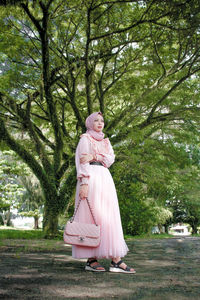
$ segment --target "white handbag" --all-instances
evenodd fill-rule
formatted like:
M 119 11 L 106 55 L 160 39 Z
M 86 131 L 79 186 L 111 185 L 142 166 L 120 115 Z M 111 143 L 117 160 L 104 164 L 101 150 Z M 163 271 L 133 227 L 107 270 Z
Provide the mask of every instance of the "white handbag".
M 86 198 L 89 208 L 95 224 L 92 224 L 82 223 L 74 221 L 74 219 L 80 205 L 81 199 L 79 199 L 79 201 L 73 216 L 67 223 L 65 227 L 63 238 L 64 238 L 64 242 L 67 244 L 75 245 L 87 247 L 98 247 L 100 243 L 100 225 L 97 225 L 96 221 L 89 202 L 88 198 Z

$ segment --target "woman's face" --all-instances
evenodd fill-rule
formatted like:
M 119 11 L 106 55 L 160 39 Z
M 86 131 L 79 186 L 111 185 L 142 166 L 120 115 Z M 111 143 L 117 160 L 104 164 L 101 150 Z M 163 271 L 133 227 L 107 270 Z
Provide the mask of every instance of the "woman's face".
M 102 116 L 101 115 L 97 115 L 97 116 L 94 121 L 93 124 L 93 129 L 98 132 L 101 132 L 103 130 L 104 126 L 104 120 Z

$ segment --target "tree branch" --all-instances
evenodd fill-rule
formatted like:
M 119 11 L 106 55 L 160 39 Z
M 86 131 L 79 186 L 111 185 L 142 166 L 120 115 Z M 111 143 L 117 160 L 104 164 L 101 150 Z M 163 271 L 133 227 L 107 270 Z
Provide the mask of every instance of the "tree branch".
M 40 33 L 42 32 L 42 28 L 39 22 L 40 21 L 36 19 L 31 13 L 28 7 L 28 6 L 27 2 L 25 5 L 25 3 L 21 3 L 21 6 L 27 14 L 35 26 L 38 30 L 39 34 Z
M 136 27 L 139 25 L 147 23 L 152 23 L 154 21 L 155 23 L 155 21 L 165 17 L 169 15 L 170 13 L 168 12 L 160 16 L 155 18 L 156 19 L 142 20 L 141 19 L 136 22 L 135 23 L 121 29 L 120 29 L 110 32 L 105 33 L 101 35 L 95 37 L 91 37 L 90 40 L 90 41 L 102 39 L 106 37 L 112 36 L 113 35 L 122 33 L 127 32 L 127 31 Z
M 149 122 L 150 123 L 151 118 L 152 118 L 154 113 L 158 107 L 172 92 L 183 82 L 192 75 L 191 73 L 187 73 L 187 74 L 177 81 L 163 96 L 160 100 L 155 103 L 150 112 L 146 120 L 141 124 L 140 125 L 141 128 L 146 126 Z
M 87 104 L 88 114 L 90 115 L 92 112 L 92 104 L 90 92 L 91 84 L 91 73 L 92 71 L 90 66 L 89 68 L 89 46 L 91 41 L 90 37 L 91 31 L 90 25 L 91 26 L 90 22 L 90 18 L 91 8 L 89 8 L 87 12 L 87 21 L 86 34 L 87 42 L 86 40 L 85 55 L 85 78 L 86 92 Z
M 21 158 L 32 170 L 37 177 L 41 182 L 43 185 L 48 184 L 48 181 L 46 176 L 41 166 L 33 156 L 19 143 L 12 138 L 8 132 L 5 125 L 4 121 L 0 118 L 0 140 L 6 142 L 6 143 L 12 150 L 18 154 Z

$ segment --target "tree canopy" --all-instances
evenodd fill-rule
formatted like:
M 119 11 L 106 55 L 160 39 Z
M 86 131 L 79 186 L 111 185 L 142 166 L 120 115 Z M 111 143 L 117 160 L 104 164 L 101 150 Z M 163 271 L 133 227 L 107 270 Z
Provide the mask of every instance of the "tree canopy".
M 39 180 L 45 196 L 45 227 L 47 232 L 55 233 L 57 226 L 56 217 L 66 206 L 72 194 L 72 186 L 75 186 L 74 152 L 80 134 L 85 131 L 84 119 L 93 111 L 102 111 L 105 119 L 105 133 L 109 136 L 119 158 L 123 159 L 123 149 L 142 149 L 144 144 L 143 155 L 153 155 L 151 149 L 158 148 L 161 139 L 165 148 L 161 155 L 175 156 L 170 143 L 181 144 L 182 140 L 190 144 L 199 142 L 199 115 L 200 33 L 199 29 L 200 19 L 200 5 L 198 0 L 149 1 L 91 0 L 86 1 L 36 0 L 34 1 L 5 1 L 0 12 L 1 63 L 0 94 L 0 140 L 18 154 L 28 165 Z M 145 162 L 136 165 L 135 172 L 136 178 L 139 168 L 144 166 Z M 172 150 L 167 155 L 167 149 Z

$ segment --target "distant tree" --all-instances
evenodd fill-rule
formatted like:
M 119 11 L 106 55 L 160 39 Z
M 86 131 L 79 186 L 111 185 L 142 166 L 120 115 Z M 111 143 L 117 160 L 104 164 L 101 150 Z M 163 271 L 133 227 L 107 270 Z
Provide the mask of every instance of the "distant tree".
M 200 187 L 199 183 L 200 179 L 200 153 L 198 145 L 187 146 L 187 151 L 190 164 L 184 167 L 180 170 L 176 170 L 176 178 L 172 178 L 171 191 L 171 197 L 167 202 L 167 206 L 171 208 L 173 212 L 173 218 L 169 221 L 172 223 L 177 223 L 182 222 L 187 223 L 191 226 L 193 234 L 196 234 L 198 226 L 200 226 Z M 197 141 L 199 138 L 197 135 Z
M 33 176 L 28 175 L 30 176 L 23 177 L 23 175 L 20 179 L 20 183 L 21 182 L 25 189 L 25 192 L 24 192 L 18 205 L 18 211 L 22 216 L 33 217 L 34 219 L 34 229 L 39 229 L 39 218 L 43 215 L 44 197 L 42 192 L 41 187 L 37 179 Z
M 12 151 L 5 151 L 0 154 L 0 214 L 2 218 L 4 225 L 9 225 L 11 217 L 11 212 L 15 207 L 16 209 L 24 192 L 24 186 L 19 183 L 18 178 L 19 174 L 23 172 L 25 175 L 25 171 L 23 168 L 27 166 L 18 164 L 13 158 L 12 160 Z

